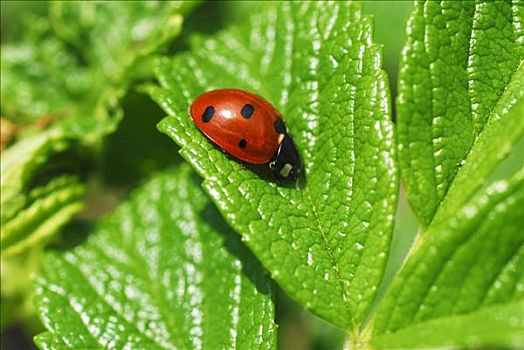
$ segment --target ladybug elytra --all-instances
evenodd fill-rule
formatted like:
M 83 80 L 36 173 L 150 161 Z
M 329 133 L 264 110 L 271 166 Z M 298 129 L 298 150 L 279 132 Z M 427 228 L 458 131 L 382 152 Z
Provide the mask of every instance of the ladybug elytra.
M 190 113 L 198 129 L 208 138 L 225 152 L 242 161 L 253 164 L 267 164 L 279 180 L 286 179 L 297 180 L 301 170 L 301 160 L 296 147 L 280 114 L 269 102 L 258 96 L 240 89 L 218 89 L 203 94 L 196 98 L 190 108 Z

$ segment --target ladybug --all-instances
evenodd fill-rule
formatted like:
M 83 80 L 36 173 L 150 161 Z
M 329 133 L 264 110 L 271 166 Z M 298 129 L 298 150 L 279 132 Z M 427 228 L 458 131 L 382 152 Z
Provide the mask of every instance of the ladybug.
M 228 154 L 242 161 L 252 164 L 267 164 L 278 180 L 289 179 L 297 182 L 302 166 L 298 151 L 279 112 L 268 102 L 255 94 L 239 89 L 219 89 L 207 92 L 196 98 L 190 108 L 190 113 L 198 129 L 215 144 Z

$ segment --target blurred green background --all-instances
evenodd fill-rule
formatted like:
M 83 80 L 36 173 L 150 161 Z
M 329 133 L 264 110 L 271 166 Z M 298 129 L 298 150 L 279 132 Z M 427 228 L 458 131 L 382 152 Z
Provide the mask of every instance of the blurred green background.
M 123 99 L 124 119 L 117 132 L 107 139 L 102 157 L 102 172 L 88 194 L 88 200 L 98 205 L 89 205 L 82 217 L 89 219 L 96 218 L 112 208 L 116 203 L 119 197 L 148 174 L 173 162 L 172 142 L 156 131 L 155 124 L 165 115 L 148 97 L 135 92 L 131 92 Z M 279 326 L 279 347 L 283 349 L 342 349 L 344 338 L 343 332 L 307 312 L 288 298 L 283 292 L 279 290 L 277 300 L 277 322 Z M 384 69 L 389 73 L 392 98 L 396 97 L 396 83 L 400 54 L 405 36 L 405 24 L 413 3 L 409 1 L 365 1 L 363 5 L 365 13 L 375 15 L 375 42 L 382 44 L 384 48 Z M 186 19 L 182 36 L 171 45 L 171 53 L 184 49 L 187 38 L 194 32 L 211 33 L 242 18 L 245 13 L 252 11 L 253 3 L 230 1 L 232 2 L 208 2 L 201 5 Z M 45 17 L 48 11 L 48 1 L 1 1 L 1 44 L 19 41 L 24 31 L 24 23 L 30 16 Z M 402 191 L 398 208 L 396 226 L 393 238 L 392 249 L 383 285 L 380 290 L 382 293 L 400 264 L 416 234 L 417 226 Z M 33 349 L 31 337 L 39 328 L 38 322 L 29 320 L 22 323 L 7 324 L 1 334 L 1 349 Z M 138 136 L 148 141 L 140 144 L 132 141 Z M 100 200 L 105 201 L 105 205 L 100 205 Z

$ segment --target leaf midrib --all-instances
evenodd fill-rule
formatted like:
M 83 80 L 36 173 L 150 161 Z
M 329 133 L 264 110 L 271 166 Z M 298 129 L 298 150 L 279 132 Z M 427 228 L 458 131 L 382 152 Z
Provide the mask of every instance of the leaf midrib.
M 347 291 L 344 287 L 341 278 L 340 274 L 340 270 L 337 262 L 332 252 L 332 249 L 329 244 L 318 214 L 316 207 L 313 201 L 308 187 L 305 187 L 303 190 L 309 200 L 313 215 L 315 217 L 318 231 L 320 232 L 326 250 L 331 261 L 332 267 L 334 271 L 339 285 L 341 289 L 341 294 L 342 300 L 346 309 L 347 314 L 350 315 Z

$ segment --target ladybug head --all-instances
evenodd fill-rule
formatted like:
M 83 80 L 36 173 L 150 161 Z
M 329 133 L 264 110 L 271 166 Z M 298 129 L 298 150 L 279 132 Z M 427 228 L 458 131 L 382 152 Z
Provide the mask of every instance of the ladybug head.
M 300 175 L 302 169 L 302 165 L 298 151 L 291 136 L 285 134 L 272 161 L 269 164 L 270 169 L 272 169 L 276 178 L 280 180 L 289 179 L 296 182 Z

